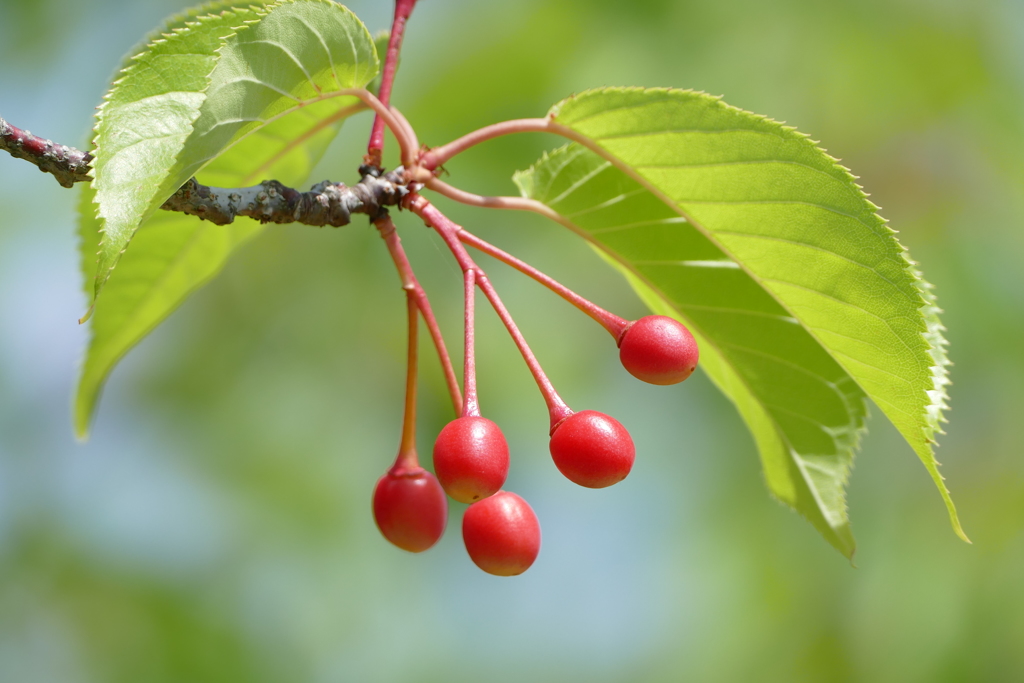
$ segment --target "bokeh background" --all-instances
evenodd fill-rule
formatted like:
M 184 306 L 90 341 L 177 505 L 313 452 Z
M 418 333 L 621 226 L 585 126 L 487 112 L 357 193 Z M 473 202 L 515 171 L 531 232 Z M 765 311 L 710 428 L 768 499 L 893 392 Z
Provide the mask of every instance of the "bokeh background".
M 608 335 L 546 291 L 495 263 L 488 270 L 569 404 L 613 414 L 630 428 L 640 453 L 631 478 L 610 490 L 582 490 L 560 477 L 547 456 L 545 415 L 540 396 L 494 316 L 481 311 L 479 354 L 482 408 L 505 430 L 515 457 L 508 487 L 530 500 L 542 521 L 545 545 L 536 566 L 518 579 L 500 579 L 480 573 L 466 557 L 458 530 L 463 506 L 453 505 L 446 538 L 425 555 L 406 555 L 379 537 L 369 512 L 370 491 L 395 454 L 401 417 L 405 304 L 392 267 L 375 231 L 358 222 L 342 230 L 273 227 L 133 352 L 111 377 L 89 443 L 73 440 L 68 405 L 87 331 L 75 324 L 85 307 L 76 270 L 75 193 L 7 155 L 0 156 L 0 681 L 7 683 L 518 681 L 1018 681 L 1024 678 L 1024 467 L 1020 437 L 1024 400 L 1024 4 L 1019 0 L 726 0 L 521 0 L 501 3 L 423 0 L 411 23 L 395 101 L 431 145 L 499 119 L 536 115 L 573 91 L 601 85 L 692 86 L 801 128 L 855 171 L 938 291 L 954 359 L 951 418 L 938 454 L 973 547 L 956 540 L 929 476 L 876 410 L 848 491 L 859 551 L 854 569 L 801 519 L 768 498 L 752 441 L 731 405 L 700 375 L 672 389 L 642 385 L 621 370 Z M 0 116 L 53 139 L 82 145 L 111 71 L 140 36 L 182 5 L 175 0 L 1 0 L 0 15 Z M 457 220 L 624 316 L 641 316 L 639 300 L 579 240 L 536 216 L 488 212 L 440 203 Z M 451 181 L 475 192 L 512 194 L 511 174 L 560 141 L 533 135 L 494 141 L 447 164 Z M 398 216 L 403 239 L 457 349 L 461 281 L 452 261 L 417 220 Z M 353 181 L 370 122 L 366 114 L 348 124 L 313 177 Z M 451 415 L 438 369 L 425 347 L 420 440 L 422 454 Z M 391 7 L 385 0 L 353 0 L 351 6 L 374 31 L 386 27 Z

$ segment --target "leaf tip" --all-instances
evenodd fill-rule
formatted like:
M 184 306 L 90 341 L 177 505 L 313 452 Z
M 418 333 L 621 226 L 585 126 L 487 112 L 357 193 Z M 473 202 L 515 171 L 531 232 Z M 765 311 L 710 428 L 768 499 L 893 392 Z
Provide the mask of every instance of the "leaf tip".
M 82 389 L 79 386 L 79 392 L 74 401 L 73 410 L 73 427 L 75 438 L 78 443 L 84 443 L 88 441 L 90 434 L 90 415 L 91 411 L 89 407 L 82 405 L 84 399 L 81 394 Z
M 87 426 L 76 425 L 75 430 L 75 439 L 79 444 L 83 444 L 88 442 L 89 438 L 89 431 Z
M 84 324 L 92 317 L 94 310 L 94 304 L 91 304 L 88 309 L 83 316 L 78 319 L 79 325 Z

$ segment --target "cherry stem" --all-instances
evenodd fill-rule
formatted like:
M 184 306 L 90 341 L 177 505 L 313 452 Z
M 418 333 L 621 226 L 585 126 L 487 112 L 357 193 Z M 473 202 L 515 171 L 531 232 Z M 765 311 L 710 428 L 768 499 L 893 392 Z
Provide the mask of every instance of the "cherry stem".
M 518 269 L 549 287 L 575 305 L 600 323 L 612 334 L 618 345 L 626 330 L 631 323 L 589 302 L 539 271 L 472 235 L 460 228 L 460 239 Z M 529 211 L 538 214 L 557 222 L 591 242 L 591 237 L 570 221 L 537 200 L 519 197 L 489 196 L 476 195 L 451 186 L 435 178 L 428 178 L 424 184 L 425 187 L 461 203 L 477 207 Z
M 399 119 L 391 109 L 371 92 L 363 88 L 347 88 L 330 93 L 330 97 L 347 96 L 352 96 L 361 100 L 365 105 L 374 110 L 376 115 L 375 122 L 382 121 L 391 131 L 400 145 L 401 155 L 404 164 L 409 164 L 414 162 L 418 144 L 414 136 L 410 136 L 408 132 L 404 126 L 408 125 L 403 118 Z
M 407 288 L 406 293 L 407 305 L 408 337 L 407 372 L 403 424 L 399 452 L 394 467 L 414 468 L 419 466 L 416 448 L 416 410 L 418 355 L 418 319 L 419 309 L 414 292 Z
M 410 124 L 404 115 L 395 107 L 389 105 L 389 110 L 396 121 L 403 129 L 410 149 L 414 153 L 419 151 L 420 145 L 415 130 Z M 411 153 L 407 156 L 403 151 L 403 164 L 415 163 L 415 160 Z
M 535 280 L 563 298 L 600 324 L 618 341 L 630 322 L 600 307 L 581 296 L 544 273 L 463 229 L 458 234 L 459 240 L 509 265 Z
M 438 232 L 455 257 L 464 273 L 469 270 L 474 271 L 476 282 L 502 321 L 515 343 L 535 380 L 548 408 L 552 428 L 573 412 L 558 395 L 517 326 L 484 272 L 475 263 L 459 239 L 458 234 L 462 229 L 443 214 L 421 195 L 414 193 L 408 196 L 405 202 L 406 207 L 415 213 Z
M 462 417 L 479 417 L 480 414 L 476 382 L 475 353 L 475 303 L 476 271 L 472 268 L 465 271 L 465 320 L 464 328 L 465 340 L 464 363 L 464 396 Z
M 423 153 L 419 160 L 419 165 L 431 171 L 442 165 L 456 155 L 482 142 L 505 135 L 524 132 L 550 132 L 552 122 L 546 118 L 512 120 L 498 123 L 474 131 L 451 142 Z
M 472 206 L 513 210 L 531 211 L 568 226 L 578 232 L 578 229 L 572 226 L 556 212 L 539 201 L 522 197 L 500 196 L 485 196 L 473 194 L 450 185 L 436 178 L 431 177 L 423 180 L 425 187 L 460 203 Z
M 412 12 L 417 0 L 396 0 L 394 16 L 385 60 L 381 82 L 378 92 L 379 99 L 385 106 L 389 106 L 391 93 L 406 24 Z M 378 113 L 373 125 L 368 145 L 366 162 L 370 165 L 379 168 L 381 164 L 384 141 L 384 122 Z
M 478 274 L 478 283 L 481 289 L 503 322 L 529 368 L 543 396 L 549 412 L 551 431 L 563 420 L 574 413 L 557 393 L 515 323 L 512 317 L 504 306 L 497 293 L 485 275 Z
M 400 277 L 403 289 L 413 298 L 418 309 L 422 315 L 433 342 L 443 370 L 455 413 L 462 414 L 463 401 L 458 381 L 438 324 L 434 315 L 425 291 L 419 283 L 408 260 L 393 222 L 387 214 L 377 218 L 374 222 L 386 244 Z

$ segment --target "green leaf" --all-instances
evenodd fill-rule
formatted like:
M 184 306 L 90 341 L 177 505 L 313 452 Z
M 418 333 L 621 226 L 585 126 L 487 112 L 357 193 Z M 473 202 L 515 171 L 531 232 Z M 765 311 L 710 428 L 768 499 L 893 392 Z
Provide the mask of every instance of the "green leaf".
M 766 481 L 773 494 L 805 516 L 831 544 L 850 558 L 855 547 L 846 513 L 843 489 L 866 413 L 864 394 L 812 337 L 735 262 L 674 210 L 612 164 L 577 144 L 545 156 L 532 170 L 516 175 L 524 195 L 541 201 L 557 211 L 565 223 L 588 239 L 612 265 L 621 271 L 652 311 L 684 320 L 695 336 L 701 349 L 701 366 L 717 386 L 733 400 L 757 441 Z
M 131 66 L 136 56 L 143 54 L 153 43 L 166 38 L 166 35 L 188 27 L 198 21 L 203 17 L 220 15 L 227 11 L 244 12 L 258 12 L 268 2 L 257 0 L 250 2 L 231 0 L 214 0 L 214 1 L 186 9 L 177 15 L 173 15 L 165 19 L 163 24 L 152 31 L 139 41 L 122 62 L 118 71 L 122 71 Z
M 339 96 L 338 90 L 366 85 L 379 70 L 375 48 L 364 26 L 348 10 L 328 0 L 294 0 L 274 4 L 261 13 L 241 8 L 212 17 L 203 17 L 156 40 L 122 74 L 102 107 L 97 128 L 94 174 L 104 233 L 95 287 L 98 295 L 138 227 L 181 185 L 230 146 L 242 145 L 251 149 L 270 143 L 295 158 L 294 148 L 275 124 L 290 113 L 307 120 L 306 135 L 329 134 L 329 126 L 360 107 L 356 98 Z M 207 177 L 210 183 L 224 185 L 212 168 Z M 254 178 L 267 169 L 256 165 L 245 178 Z M 286 174 L 277 179 L 289 184 L 296 179 Z
M 240 159 L 260 152 L 284 169 L 276 179 L 291 185 L 306 179 L 288 171 L 294 164 L 303 169 L 311 153 L 320 154 L 325 141 L 332 139 L 337 122 L 366 107 L 354 96 L 339 94 L 343 90 L 363 87 L 373 79 L 379 68 L 375 45 L 365 26 L 350 11 L 330 0 L 290 0 L 271 6 L 267 14 L 227 41 L 220 53 L 201 112 L 192 133 L 158 196 L 160 204 L 201 168 L 203 182 L 220 186 L 258 183 L 267 169 L 265 163 L 250 164 L 241 175 L 225 158 L 209 163 L 228 149 L 236 149 Z M 294 145 L 297 133 L 305 143 L 311 136 L 322 136 L 316 144 Z
M 771 493 L 807 517 L 832 545 L 850 557 L 855 549 L 845 509 L 844 488 L 866 416 L 865 395 L 871 398 L 899 430 L 931 473 L 948 508 L 955 531 L 966 540 L 931 450 L 945 404 L 947 361 L 933 297 L 894 236 L 848 172 L 801 133 L 770 120 L 736 109 L 707 94 L 678 90 L 607 89 L 587 92 L 556 105 L 550 115 L 559 131 L 578 142 L 546 156 L 516 179 L 524 195 L 545 203 L 619 269 L 653 310 L 684 320 L 701 343 L 701 366 L 738 408 L 756 440 Z
M 326 0 L 303 0 L 272 5 L 264 16 L 224 40 L 195 124 L 152 202 L 158 206 L 197 170 L 201 182 L 222 187 L 242 187 L 272 177 L 292 186 L 303 183 L 347 116 L 364 108 L 355 98 L 331 95 L 341 89 L 361 87 L 378 71 L 373 42 L 364 26 L 347 9 Z M 131 245 L 117 263 L 116 275 L 110 277 L 94 304 L 91 340 L 76 395 L 74 421 L 78 435 L 84 437 L 104 380 L 120 358 L 197 289 L 220 270 L 232 252 L 263 229 L 258 223 L 242 217 L 229 226 L 215 226 L 192 217 L 150 209 L 144 224 L 130 235 Z M 83 192 L 80 222 L 84 274 L 91 291 L 98 282 L 95 275 L 107 265 L 102 257 L 98 265 L 90 255 L 96 253 L 101 222 L 91 205 L 93 188 Z M 104 243 L 110 240 L 110 225 L 107 221 Z
M 94 290 L 97 295 L 143 219 L 152 213 L 166 197 L 158 200 L 156 191 L 167 179 L 178 155 L 193 131 L 193 124 L 199 118 L 212 72 L 225 39 L 246 20 L 257 15 L 249 9 L 201 17 L 164 33 L 133 59 L 116 80 L 99 111 L 94 142 L 93 181 L 103 237 L 101 244 Z M 176 17 L 171 24 L 176 26 L 182 21 Z
M 151 331 L 192 292 L 204 284 L 220 271 L 230 254 L 262 229 L 258 223 L 247 220 L 224 226 L 212 225 L 183 214 L 161 211 L 147 221 L 119 265 L 117 278 L 111 280 L 91 319 L 91 338 L 75 397 L 74 420 L 76 432 L 81 439 L 87 436 L 90 419 L 104 381 L 117 362 L 134 346 Z M 83 252 L 98 223 L 92 211 L 91 188 L 85 187 L 80 205 L 80 222 Z

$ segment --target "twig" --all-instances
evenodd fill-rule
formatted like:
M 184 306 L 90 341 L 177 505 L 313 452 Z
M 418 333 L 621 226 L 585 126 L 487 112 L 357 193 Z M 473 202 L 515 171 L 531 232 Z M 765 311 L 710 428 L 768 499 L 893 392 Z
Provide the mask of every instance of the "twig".
M 88 174 L 93 158 L 91 154 L 35 136 L 28 131 L 17 128 L 0 117 L 0 149 L 8 152 L 16 158 L 27 160 L 36 165 L 40 171 L 53 174 L 62 186 L 69 188 L 75 183 L 91 180 Z
M 17 128 L 0 117 L 0 149 L 8 152 L 16 158 L 27 160 L 36 165 L 41 171 L 53 174 L 62 186 L 70 188 L 74 183 L 92 180 L 88 174 L 94 157 L 89 153 L 34 136 L 30 132 Z M 391 130 L 399 144 L 403 160 L 414 160 L 418 149 L 418 142 L 404 118 L 399 119 L 372 93 L 362 88 L 349 88 L 332 92 L 320 98 L 346 96 L 355 97 L 375 112 L 379 120 Z M 355 111 L 354 106 L 344 111 Z
M 353 212 L 367 214 L 372 218 L 380 214 L 383 207 L 398 205 L 408 192 L 403 180 L 404 169 L 400 168 L 378 177 L 370 173 L 365 174 L 359 183 L 351 187 L 341 183 L 320 182 L 307 193 L 287 187 L 275 180 L 266 180 L 254 187 L 231 189 L 208 187 L 191 179 L 162 205 L 162 209 L 194 215 L 219 225 L 230 224 L 238 215 L 251 217 L 263 223 L 298 223 L 306 225 L 339 227 L 350 223 Z

